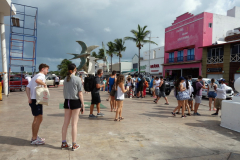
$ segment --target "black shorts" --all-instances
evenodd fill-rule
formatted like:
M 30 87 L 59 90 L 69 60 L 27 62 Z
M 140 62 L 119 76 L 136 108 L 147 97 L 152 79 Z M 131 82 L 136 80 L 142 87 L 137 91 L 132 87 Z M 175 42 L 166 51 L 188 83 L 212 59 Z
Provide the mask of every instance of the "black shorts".
M 59 82 L 55 82 L 55 85 L 59 85 Z
M 81 103 L 80 99 L 73 100 L 65 99 L 64 105 L 64 109 L 71 109 L 72 110 L 81 108 Z
M 34 116 L 43 115 L 43 105 L 42 104 L 38 104 L 37 106 L 36 101 L 36 99 L 32 99 L 32 103 L 28 105 L 31 107 L 32 115 Z
M 100 94 L 98 93 L 91 92 L 92 100 L 91 99 L 91 104 L 96 104 L 101 103 Z
M 143 86 L 140 86 L 140 84 L 137 88 L 138 93 L 139 91 L 143 91 Z

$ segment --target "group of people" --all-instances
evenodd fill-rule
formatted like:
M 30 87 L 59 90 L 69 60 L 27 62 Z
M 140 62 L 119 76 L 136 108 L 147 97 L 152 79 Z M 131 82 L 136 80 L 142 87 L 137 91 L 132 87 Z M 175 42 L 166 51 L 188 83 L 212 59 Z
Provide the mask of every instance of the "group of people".
M 202 98 L 202 89 L 206 89 L 205 81 L 204 81 L 202 76 L 198 76 L 198 79 L 194 82 L 192 82 L 192 77 L 190 76 L 186 76 L 188 77 L 180 77 L 176 82 L 174 88 L 174 94 L 178 102 L 178 106 L 173 110 L 172 115 L 175 116 L 177 115 L 175 114 L 179 114 L 180 109 L 182 108 L 182 118 L 186 118 L 186 115 L 190 116 L 191 116 L 191 111 L 193 111 L 193 115 L 199 116 L 202 114 L 198 113 L 199 104 L 201 104 Z M 215 84 L 215 80 L 211 78 L 211 82 L 208 86 L 209 108 L 210 106 L 209 110 L 211 111 L 211 105 L 213 100 L 215 102 L 213 107 L 217 108 L 216 113 L 212 114 L 213 115 L 218 115 L 218 113 L 221 108 L 222 104 L 222 100 L 226 99 L 226 85 L 224 84 L 225 80 L 220 78 L 219 82 L 220 86 L 219 87 Z M 185 109 L 189 112 L 185 115 L 184 113 Z M 193 105 L 193 99 L 195 99 L 195 104 L 193 108 Z

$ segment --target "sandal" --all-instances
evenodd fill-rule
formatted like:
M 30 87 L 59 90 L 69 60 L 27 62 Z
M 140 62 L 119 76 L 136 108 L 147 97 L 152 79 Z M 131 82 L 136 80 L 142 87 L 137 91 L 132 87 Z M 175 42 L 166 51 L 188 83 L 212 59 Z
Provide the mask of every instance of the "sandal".
M 157 105 L 157 101 L 153 101 L 156 103 Z
M 109 101 L 109 99 L 106 99 L 106 101 Z
M 125 118 L 123 117 L 119 117 L 119 120 L 123 120 Z
M 120 119 L 114 119 L 114 121 L 120 121 Z
M 74 151 L 80 148 L 80 145 L 79 145 L 75 143 L 74 145 L 73 143 L 72 150 L 73 151 Z
M 61 147 L 62 151 L 63 149 L 67 149 L 72 148 L 72 145 L 71 144 L 67 144 L 67 142 L 63 142 L 65 143 L 62 143 Z
M 165 103 L 165 105 L 169 105 L 169 103 Z

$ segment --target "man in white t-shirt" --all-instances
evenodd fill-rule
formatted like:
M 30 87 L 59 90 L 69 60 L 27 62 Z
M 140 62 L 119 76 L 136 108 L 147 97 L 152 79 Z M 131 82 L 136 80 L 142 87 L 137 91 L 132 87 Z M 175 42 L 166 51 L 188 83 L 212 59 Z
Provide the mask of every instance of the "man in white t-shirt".
M 42 121 L 43 110 L 43 106 L 40 104 L 36 104 L 36 87 L 39 85 L 44 86 L 46 89 L 47 87 L 46 83 L 45 85 L 46 78 L 45 80 L 45 75 L 47 75 L 49 68 L 49 66 L 45 64 L 40 64 L 39 67 L 39 73 L 33 77 L 29 84 L 28 84 L 26 88 L 26 92 L 28 99 L 29 105 L 31 108 L 32 114 L 34 117 L 34 119 L 32 125 L 32 135 L 31 144 L 40 145 L 40 144 L 44 144 L 45 139 L 38 136 L 38 132 L 40 125 Z
M 59 77 L 55 77 L 55 86 L 57 86 L 58 88 L 59 82 Z
M 155 82 L 153 86 L 155 88 L 155 92 L 156 98 L 154 101 L 154 103 L 156 99 L 157 101 L 159 94 L 159 86 L 161 81 L 160 81 L 159 77 L 156 77 L 155 80 Z
M 31 79 L 31 77 L 26 76 L 25 79 L 28 80 L 28 85 L 30 83 Z

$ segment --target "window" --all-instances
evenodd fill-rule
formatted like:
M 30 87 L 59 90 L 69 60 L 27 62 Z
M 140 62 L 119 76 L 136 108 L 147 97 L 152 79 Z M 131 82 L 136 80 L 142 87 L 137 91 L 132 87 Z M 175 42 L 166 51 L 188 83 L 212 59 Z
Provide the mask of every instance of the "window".
M 212 48 L 208 50 L 208 54 L 207 63 L 211 64 L 218 63 L 223 63 L 223 48 L 221 47 L 217 48 Z
M 133 69 L 138 68 L 138 63 L 134 63 L 133 65 Z
M 153 54 L 153 59 L 157 58 L 156 57 L 156 51 L 154 49 Z
M 209 28 L 212 28 L 212 23 L 210 23 L 208 24 Z
M 174 52 L 170 53 L 169 54 L 169 62 L 174 62 Z
M 194 48 L 192 49 L 188 49 L 188 50 L 187 54 L 188 52 L 187 58 L 188 62 L 190 60 L 194 60 L 195 59 L 194 52 Z
M 178 55 L 177 60 L 179 62 L 183 61 L 183 51 L 178 51 Z
M 240 62 L 240 44 L 235 44 L 237 45 L 233 45 L 231 49 L 231 62 Z

